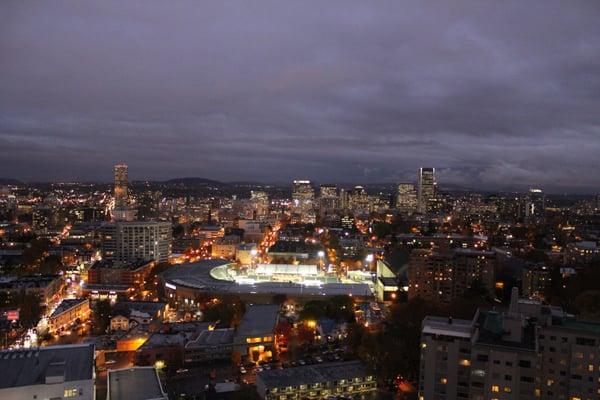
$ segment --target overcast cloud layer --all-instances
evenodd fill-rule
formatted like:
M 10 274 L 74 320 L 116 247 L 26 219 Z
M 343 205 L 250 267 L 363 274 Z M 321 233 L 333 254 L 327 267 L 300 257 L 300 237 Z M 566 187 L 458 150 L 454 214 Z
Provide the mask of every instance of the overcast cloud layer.
M 5 0 L 0 5 L 0 176 L 31 180 L 109 180 L 113 162 L 128 162 L 132 179 L 198 176 L 226 180 L 287 181 L 300 176 L 322 181 L 390 182 L 415 179 L 418 166 L 437 166 L 441 183 L 490 188 L 536 185 L 549 190 L 600 192 L 600 1 L 580 1 L 303 1 L 53 1 L 37 2 Z

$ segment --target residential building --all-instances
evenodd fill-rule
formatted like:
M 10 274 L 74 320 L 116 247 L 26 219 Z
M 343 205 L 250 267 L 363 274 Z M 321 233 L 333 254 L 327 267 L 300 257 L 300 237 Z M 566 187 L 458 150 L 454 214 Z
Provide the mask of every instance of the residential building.
M 503 312 L 492 310 L 478 310 L 473 320 L 457 320 L 435 317 L 425 317 L 422 328 L 420 381 L 419 379 L 419 398 L 431 400 L 480 399 L 524 400 L 545 399 L 551 400 L 596 399 L 600 393 L 597 362 L 600 355 L 600 323 L 579 320 L 555 307 L 544 305 L 540 301 L 518 300 L 518 290 L 513 288 L 509 309 Z
M 190 341 L 185 345 L 184 354 L 184 363 L 192 365 L 215 360 L 230 360 L 233 352 L 235 330 L 231 328 L 225 328 L 223 329 L 203 330 L 195 340 Z
M 172 228 L 170 222 L 142 221 L 119 221 L 115 222 L 103 224 L 101 228 L 102 250 L 104 259 L 126 262 L 140 260 L 154 260 L 158 262 L 167 262 L 171 254 Z
M 50 333 L 56 333 L 69 328 L 74 323 L 78 320 L 83 321 L 87 320 L 90 312 L 89 299 L 85 298 L 77 298 L 75 299 L 66 299 L 61 302 L 48 319 L 48 328 Z
M 476 283 L 492 294 L 494 288 L 494 283 L 496 259 L 496 254 L 490 251 L 469 249 L 456 249 L 451 251 L 439 252 L 427 249 L 415 249 L 411 253 L 408 269 L 408 294 L 409 298 L 419 297 L 430 301 L 448 303 L 463 295 L 466 290 Z
M 145 367 L 136 367 L 109 371 L 107 381 L 107 400 L 119 400 L 123 399 L 132 400 L 168 400 L 168 397 L 163 388 L 157 372 L 155 368 L 150 365 Z
M 376 378 L 367 372 L 361 361 L 349 361 L 345 362 L 339 362 L 309 365 L 291 368 L 267 370 L 258 373 L 256 377 L 256 385 L 259 396 L 265 400 L 296 399 L 321 399 L 362 396 L 374 393 L 377 389 Z
M 522 292 L 525 297 L 532 298 L 543 299 L 551 279 L 551 269 L 543 263 L 528 263 L 523 267 L 522 288 Z
M 0 351 L 0 399 L 5 400 L 44 399 L 66 399 L 75 398 L 79 400 L 95 400 L 94 375 L 94 346 L 87 344 L 78 344 L 76 345 L 59 345 L 26 349 Z
M 234 336 L 234 350 L 238 352 L 242 357 L 254 361 L 264 360 L 272 358 L 276 350 L 275 335 L 275 331 L 279 318 L 280 306 L 271 304 L 256 304 L 247 306 L 246 311 L 238 327 Z

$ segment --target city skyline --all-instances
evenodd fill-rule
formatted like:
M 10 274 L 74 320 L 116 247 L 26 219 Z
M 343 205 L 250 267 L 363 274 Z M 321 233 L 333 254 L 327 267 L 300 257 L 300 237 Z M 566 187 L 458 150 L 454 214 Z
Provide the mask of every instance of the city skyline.
M 255 6 L 187 3 L 138 7 L 135 2 L 71 6 L 62 2 L 50 5 L 21 2 L 4 2 L 1 7 L 0 50 L 5 61 L 0 64 L 0 157 L 3 161 L 3 177 L 32 181 L 109 180 L 104 166 L 124 160 L 137 172 L 136 179 L 199 176 L 220 180 L 285 182 L 300 176 L 324 182 L 399 182 L 414 178 L 414 170 L 424 165 L 436 166 L 441 183 L 494 189 L 504 185 L 541 186 L 553 191 L 594 192 L 600 184 L 600 176 L 589 172 L 598 169 L 598 94 L 600 47 L 599 8 L 592 3 L 539 2 L 539 8 L 513 1 L 478 7 L 462 1 L 453 6 L 415 2 L 372 5 L 333 2 L 320 6 L 318 16 L 306 2 L 287 6 L 266 2 Z

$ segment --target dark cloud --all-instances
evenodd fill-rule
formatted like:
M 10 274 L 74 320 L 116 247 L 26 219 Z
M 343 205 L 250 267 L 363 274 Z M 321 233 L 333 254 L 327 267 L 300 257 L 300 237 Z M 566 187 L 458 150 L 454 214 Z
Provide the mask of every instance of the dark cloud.
M 297 176 L 323 181 L 356 181 L 373 182 L 411 179 L 422 164 L 439 167 L 440 182 L 487 188 L 536 185 L 553 190 L 597 191 L 600 183 L 600 93 L 600 7 L 597 1 L 464 1 L 442 2 L 416 1 L 353 2 L 345 1 L 274 1 L 154 2 L 142 1 L 7 1 L 0 3 L 0 155 L 2 175 L 30 180 L 69 179 L 109 179 L 112 162 L 127 161 L 133 178 L 164 178 L 194 175 L 218 179 L 287 181 Z

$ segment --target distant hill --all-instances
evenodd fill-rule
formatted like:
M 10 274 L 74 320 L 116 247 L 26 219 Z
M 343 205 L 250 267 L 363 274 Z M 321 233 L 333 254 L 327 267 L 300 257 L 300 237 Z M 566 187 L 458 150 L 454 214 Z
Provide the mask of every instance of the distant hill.
M 186 186 L 211 186 L 218 187 L 227 186 L 228 184 L 218 181 L 204 178 L 196 177 L 186 177 L 182 178 L 175 178 L 162 182 L 167 185 Z
M 23 184 L 24 183 L 15 179 L 8 178 L 4 178 L 0 177 L 0 185 L 5 185 L 22 186 Z

